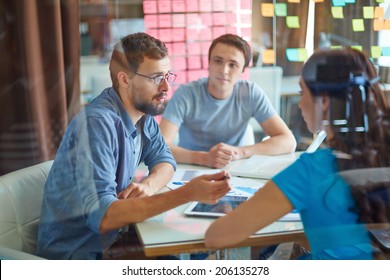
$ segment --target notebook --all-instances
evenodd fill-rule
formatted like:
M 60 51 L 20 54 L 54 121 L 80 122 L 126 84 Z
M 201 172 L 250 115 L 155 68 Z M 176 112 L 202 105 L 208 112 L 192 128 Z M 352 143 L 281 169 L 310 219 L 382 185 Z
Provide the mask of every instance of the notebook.
M 292 154 L 288 154 L 273 156 L 255 155 L 245 160 L 232 162 L 226 169 L 234 176 L 239 176 L 252 178 L 265 179 L 269 179 L 284 169 L 295 161 L 299 157 L 293 153 Z M 306 151 L 307 153 L 311 153 L 317 150 L 317 149 L 326 137 L 326 132 L 321 130 L 316 136 L 311 144 Z

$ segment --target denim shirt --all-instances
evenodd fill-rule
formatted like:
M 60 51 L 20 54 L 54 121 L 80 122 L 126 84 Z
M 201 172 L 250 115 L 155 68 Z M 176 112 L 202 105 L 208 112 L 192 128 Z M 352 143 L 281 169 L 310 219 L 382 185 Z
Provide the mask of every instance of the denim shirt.
M 46 183 L 43 199 L 41 216 L 38 231 L 37 255 L 50 259 L 96 259 L 101 258 L 103 251 L 111 245 L 118 237 L 118 229 L 104 234 L 99 233 L 100 224 L 109 206 L 118 199 L 117 194 L 126 188 L 133 178 L 137 164 L 133 162 L 138 160 L 134 139 L 140 132 L 142 139 L 142 149 L 140 158 L 150 170 L 158 163 L 168 162 L 176 169 L 176 163 L 160 132 L 158 125 L 152 117 L 145 115 L 139 121 L 142 128 L 142 132 L 138 130 L 123 106 L 121 99 L 113 88 L 107 88 L 95 99 L 75 116 L 69 124 L 57 153 Z

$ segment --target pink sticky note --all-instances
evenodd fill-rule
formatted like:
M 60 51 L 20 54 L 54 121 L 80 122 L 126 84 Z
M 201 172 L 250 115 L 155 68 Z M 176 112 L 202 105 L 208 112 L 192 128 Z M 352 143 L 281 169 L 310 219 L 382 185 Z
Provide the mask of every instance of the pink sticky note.
M 144 20 L 146 29 L 153 28 L 157 28 L 158 26 L 158 16 L 156 15 L 144 15 Z
M 237 17 L 235 13 L 228 12 L 230 13 L 226 13 L 226 18 L 227 24 L 228 22 L 231 26 L 232 25 L 237 23 Z
M 188 62 L 188 69 L 200 69 L 202 68 L 200 56 L 188 56 L 187 60 Z
M 188 42 L 187 45 L 187 51 L 188 55 L 200 55 L 201 53 L 201 46 L 199 42 Z
M 174 41 L 172 39 L 172 29 L 168 28 L 166 29 L 159 29 L 159 36 L 158 38 L 165 43 L 166 42 L 170 42 Z
M 186 31 L 186 37 L 187 41 L 195 40 L 199 40 L 200 39 L 199 36 L 199 30 L 191 28 L 187 28 Z
M 201 5 L 199 6 L 199 10 L 202 12 L 211 12 L 212 10 L 212 1 L 210 0 L 201 0 Z
M 226 5 L 224 0 L 215 0 L 213 1 L 212 2 L 212 10 L 215 11 L 225 11 Z
M 247 9 L 251 10 L 252 8 L 252 1 L 250 0 L 243 0 L 239 1 L 241 2 L 241 9 Z
M 173 51 L 172 55 L 186 55 L 186 47 L 184 42 L 174 42 L 172 43 L 173 47 Z
M 224 13 L 214 13 L 212 14 L 213 20 L 213 25 L 216 26 L 225 26 L 227 22 L 226 19 L 226 14 Z
M 186 6 L 185 8 L 186 1 L 184 0 L 172 0 L 172 12 L 186 12 Z
M 218 37 L 226 33 L 226 28 L 224 27 L 212 27 L 212 31 L 213 35 L 214 38 Z
M 177 72 L 181 70 L 183 70 L 187 68 L 187 60 L 185 56 L 177 56 L 172 58 L 173 67 L 172 67 L 176 73 Z
M 144 14 L 156 14 L 157 12 L 157 2 L 155 1 L 143 1 L 143 8 Z
M 158 14 L 159 27 L 162 28 L 171 28 L 172 26 L 172 21 L 171 14 L 160 14 L 159 16 Z
M 238 32 L 237 27 L 231 26 L 227 26 L 226 29 L 226 33 L 234 34 L 238 34 Z
M 163 13 L 170 13 L 172 12 L 171 5 L 171 1 L 167 0 L 159 0 L 158 2 L 157 0 L 158 6 L 158 11 L 160 14 Z
M 199 10 L 198 1 L 196 0 L 186 0 L 186 11 L 189 12 L 198 12 Z
M 186 21 L 185 14 L 172 14 L 172 26 L 175 27 L 185 27 L 186 24 L 185 19 Z
M 158 29 L 148 29 L 147 28 L 146 33 L 153 37 L 158 38 Z
M 210 13 L 201 13 L 200 16 L 202 25 L 205 26 L 212 26 L 212 14 Z
M 227 0 L 226 6 L 227 11 L 232 11 L 237 12 L 237 1 L 235 0 Z
M 171 31 L 173 31 L 173 36 L 172 40 L 176 42 L 185 41 L 185 28 L 175 28 Z
M 196 13 L 187 13 L 186 16 L 186 25 L 187 27 L 196 26 L 198 23 L 199 15 Z
M 207 27 L 200 30 L 200 35 L 202 40 L 214 40 L 213 35 L 211 27 Z
M 204 75 L 204 71 L 200 70 L 190 70 L 188 71 L 187 72 L 187 77 L 188 81 L 192 81 L 197 80 L 204 77 L 208 77 Z
M 166 43 L 164 42 L 168 50 L 169 57 L 172 53 L 173 55 L 173 48 L 172 43 L 168 43 L 170 42 Z

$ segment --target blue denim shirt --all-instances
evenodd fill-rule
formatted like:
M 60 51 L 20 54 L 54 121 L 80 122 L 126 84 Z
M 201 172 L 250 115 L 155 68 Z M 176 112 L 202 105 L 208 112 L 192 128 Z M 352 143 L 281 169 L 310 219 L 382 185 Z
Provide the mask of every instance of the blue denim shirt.
M 99 232 L 100 223 L 108 208 L 117 199 L 117 194 L 129 185 L 134 176 L 136 155 L 134 139 L 139 132 L 124 108 L 119 96 L 113 88 L 107 88 L 94 100 L 76 115 L 69 124 L 57 153 L 45 186 L 42 209 L 38 232 L 37 254 L 42 257 L 50 259 L 97 259 L 101 257 L 104 250 L 112 244 L 118 237 L 118 231 L 112 231 L 105 234 Z M 165 162 L 172 164 L 176 169 L 176 163 L 160 132 L 158 125 L 152 117 L 144 115 L 140 121 L 143 125 L 141 159 L 150 170 L 158 163 Z

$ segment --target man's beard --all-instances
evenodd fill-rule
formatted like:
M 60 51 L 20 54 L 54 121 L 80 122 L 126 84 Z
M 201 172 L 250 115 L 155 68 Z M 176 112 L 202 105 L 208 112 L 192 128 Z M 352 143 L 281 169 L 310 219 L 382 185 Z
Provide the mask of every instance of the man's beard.
M 135 101 L 135 103 L 134 105 L 137 110 L 149 115 L 154 116 L 155 116 L 159 115 L 163 113 L 167 104 L 167 100 L 162 103 L 154 104 L 151 101 L 150 103 L 146 101 Z M 158 94 L 157 97 L 161 95 L 164 95 L 162 94 Z

